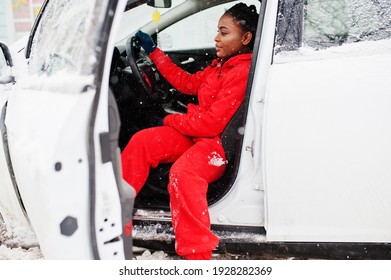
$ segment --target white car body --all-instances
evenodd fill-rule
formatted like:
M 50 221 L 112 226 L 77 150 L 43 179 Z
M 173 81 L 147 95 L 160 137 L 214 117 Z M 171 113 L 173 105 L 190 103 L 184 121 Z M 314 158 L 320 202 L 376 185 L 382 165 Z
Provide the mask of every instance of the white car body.
M 376 9 L 382 9 L 391 16 L 391 5 L 384 3 L 379 7 L 364 0 L 354 2 L 330 0 L 324 2 L 348 15 L 339 19 L 345 24 L 332 28 L 327 25 L 327 17 L 315 17 L 322 2 L 309 0 L 304 15 L 302 0 L 292 1 L 264 0 L 258 7 L 260 18 L 245 106 L 245 123 L 240 132 L 242 136 L 230 185 L 209 204 L 212 227 L 219 234 L 223 244 L 257 244 L 254 250 L 262 250 L 268 246 L 293 246 L 290 253 L 305 248 L 305 244 L 323 248 L 334 245 L 367 246 L 364 258 L 390 258 L 391 235 L 391 78 L 391 24 L 383 26 Z M 3 113 L 0 147 L 0 212 L 6 222 L 20 222 L 35 233 L 45 258 L 51 259 L 121 259 L 130 257 L 132 239 L 122 230 L 127 221 L 134 220 L 133 241 L 141 240 L 142 245 L 162 238 L 159 225 L 170 223 L 169 210 L 144 207 L 138 200 L 132 213 L 134 195 L 130 187 L 120 179 L 120 168 L 116 132 L 110 125 L 127 124 L 117 111 L 124 110 L 120 99 L 112 88 L 117 104 L 110 99 L 113 48 L 127 45 L 127 40 L 139 27 L 153 34 L 156 24 L 134 12 L 134 17 L 140 17 L 140 23 L 127 33 L 123 29 L 123 12 L 127 4 L 124 0 L 93 0 L 74 4 L 91 12 L 83 24 L 87 31 L 79 37 L 78 53 L 71 53 L 70 58 L 53 55 L 50 59 L 61 59 L 61 65 L 74 71 L 63 72 L 47 67 L 40 76 L 34 72 L 40 56 L 47 59 L 46 50 L 34 44 L 34 28 L 27 49 L 27 59 L 22 58 L 23 53 L 13 53 L 20 69 L 14 70 L 15 84 L 0 85 L 0 108 Z M 186 45 L 175 45 L 172 33 L 163 29 L 174 22 L 175 14 L 180 15 L 187 7 L 199 5 L 194 1 L 173 1 L 176 6 L 162 16 L 161 47 L 168 54 L 186 50 Z M 296 46 L 288 45 L 280 35 L 287 9 L 303 17 L 303 29 Z M 365 23 L 366 35 L 356 39 L 363 14 L 373 18 L 377 29 L 383 30 L 379 37 L 372 38 L 371 22 Z M 78 15 L 79 9 L 71 8 L 58 19 L 59 28 L 46 31 L 51 32 L 70 32 L 63 25 Z M 318 33 L 337 41 L 321 49 L 311 46 L 323 40 Z M 48 49 L 60 42 L 42 36 Z M 205 48 L 205 38 L 200 38 L 200 47 Z M 351 19 L 358 19 L 358 24 L 349 26 Z M 152 233 L 142 231 L 154 224 Z M 335 259 L 340 255 L 336 252 L 328 256 Z M 204 28 L 209 30 L 210 24 L 206 22 Z M 154 9 L 143 5 L 142 10 Z M 173 237 L 163 237 L 171 242 Z M 213 14 L 221 15 L 221 9 Z M 72 55 L 80 59 L 72 61 Z

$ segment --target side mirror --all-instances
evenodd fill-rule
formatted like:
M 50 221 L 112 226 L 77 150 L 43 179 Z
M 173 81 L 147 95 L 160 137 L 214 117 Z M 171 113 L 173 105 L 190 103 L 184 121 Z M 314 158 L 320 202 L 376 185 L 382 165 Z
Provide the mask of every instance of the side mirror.
M 172 4 L 172 1 L 170 0 L 148 0 L 147 5 L 157 8 L 170 8 Z
M 7 45 L 1 42 L 0 43 L 1 52 L 0 55 L 0 84 L 4 84 L 13 83 L 15 82 L 14 75 L 13 77 L 11 69 L 13 66 L 13 64 L 10 52 Z

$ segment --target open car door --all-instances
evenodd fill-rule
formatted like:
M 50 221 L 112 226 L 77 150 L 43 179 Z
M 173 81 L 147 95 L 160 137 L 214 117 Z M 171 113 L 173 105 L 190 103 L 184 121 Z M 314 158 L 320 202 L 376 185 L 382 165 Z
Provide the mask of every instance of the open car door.
M 122 15 L 126 1 L 114 0 L 69 1 L 57 0 L 47 0 L 43 5 L 29 39 L 26 51 L 27 62 L 24 73 L 19 76 L 13 89 L 9 95 L 5 120 L 10 158 L 15 175 L 18 190 L 29 220 L 39 242 L 43 255 L 49 259 L 130 259 L 132 255 L 131 233 L 124 231 L 124 227 L 131 219 L 132 206 L 134 195 L 131 187 L 123 185 L 119 161 L 119 151 L 117 147 L 117 140 L 120 123 L 116 106 L 111 97 L 108 86 L 108 78 L 112 52 L 112 39 L 115 34 L 110 31 L 116 29 L 117 17 Z

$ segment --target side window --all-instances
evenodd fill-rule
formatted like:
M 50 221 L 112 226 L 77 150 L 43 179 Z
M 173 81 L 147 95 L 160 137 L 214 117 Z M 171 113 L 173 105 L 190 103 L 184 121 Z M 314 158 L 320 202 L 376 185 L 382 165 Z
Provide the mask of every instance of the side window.
M 95 6 L 95 1 L 63 0 L 53 0 L 48 3 L 34 36 L 31 51 L 29 66 L 29 70 L 34 74 L 40 75 L 44 73 L 48 75 L 52 75 L 60 71 L 72 73 L 87 74 L 92 70 L 85 67 L 92 58 L 89 55 L 95 43 L 95 38 L 90 38 L 89 33 L 93 20 L 93 14 Z
M 13 65 L 10 53 L 8 47 L 4 44 L 0 42 L 0 84 L 6 84 L 14 81 L 12 74 L 11 68 Z
M 8 63 L 7 62 L 4 54 L 1 48 L 0 50 L 0 79 L 4 76 L 9 75 L 10 72 Z
M 225 11 L 237 3 L 242 2 L 248 5 L 254 5 L 257 7 L 257 11 L 259 12 L 260 2 L 259 0 L 246 0 L 242 1 L 234 1 L 229 3 L 216 6 L 196 13 L 176 23 L 161 31 L 158 35 L 158 45 L 163 51 L 178 50 L 186 50 L 208 48 L 213 48 L 215 44 L 214 39 L 217 33 L 218 20 Z
M 301 47 L 309 47 L 316 50 L 323 49 L 344 44 L 365 41 L 374 41 L 389 38 L 391 38 L 391 1 L 357 0 L 286 0 L 280 2 L 277 25 L 276 44 L 275 52 L 295 50 Z
M 312 0 L 308 2 L 305 11 L 305 31 L 303 40 L 306 45 L 316 48 L 321 47 L 337 46 L 346 43 L 351 43 L 363 41 L 374 41 L 391 37 L 391 1 L 359 0 Z

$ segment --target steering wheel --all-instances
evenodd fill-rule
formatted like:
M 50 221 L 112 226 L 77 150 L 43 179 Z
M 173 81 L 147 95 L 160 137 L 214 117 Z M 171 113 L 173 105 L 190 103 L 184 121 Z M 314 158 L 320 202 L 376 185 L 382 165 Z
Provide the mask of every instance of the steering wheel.
M 128 60 L 132 73 L 147 96 L 151 98 L 155 101 L 159 103 L 164 103 L 168 101 L 172 98 L 172 94 L 170 91 L 171 87 L 165 79 L 161 76 L 156 67 L 146 54 L 145 52 L 141 50 L 141 41 L 137 37 L 133 36 L 127 40 L 126 47 L 127 56 Z
M 127 55 L 130 67 L 134 76 L 142 88 L 146 93 L 151 95 L 155 86 L 155 81 L 152 81 L 143 70 L 146 70 L 146 72 L 152 72 L 152 69 L 148 69 L 152 63 L 148 57 L 145 52 L 141 51 L 141 41 L 137 37 L 133 36 L 127 40 L 126 47 Z M 137 65 L 141 65 L 140 67 Z

